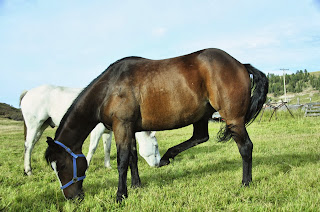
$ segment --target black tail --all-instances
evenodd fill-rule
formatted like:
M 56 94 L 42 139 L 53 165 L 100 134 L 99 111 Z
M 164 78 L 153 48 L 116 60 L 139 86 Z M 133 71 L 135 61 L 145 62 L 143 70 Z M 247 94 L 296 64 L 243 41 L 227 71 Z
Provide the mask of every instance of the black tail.
M 268 91 L 268 79 L 265 74 L 260 71 L 249 64 L 244 64 L 249 74 L 251 74 L 253 79 L 252 82 L 252 93 L 250 101 L 250 106 L 247 111 L 245 119 L 246 125 L 248 125 L 253 122 L 258 115 L 262 108 L 266 100 Z

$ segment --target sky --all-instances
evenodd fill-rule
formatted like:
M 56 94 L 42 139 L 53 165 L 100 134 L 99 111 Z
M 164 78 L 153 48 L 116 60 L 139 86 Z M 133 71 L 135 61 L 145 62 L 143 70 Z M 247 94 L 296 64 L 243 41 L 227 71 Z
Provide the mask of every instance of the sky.
M 112 63 L 126 56 L 140 56 L 152 59 L 163 59 L 182 55 L 206 48 L 219 48 L 227 52 L 242 63 L 249 63 L 265 73 L 283 74 L 280 69 L 288 69 L 287 73 L 294 73 L 298 70 L 320 71 L 320 0 L 223 0 L 163 0 L 159 1 L 145 0 L 57 0 L 53 1 L 43 0 L 0 0 L 0 101 L 19 108 L 19 99 L 21 92 L 45 84 L 49 84 L 80 88 L 86 86 Z

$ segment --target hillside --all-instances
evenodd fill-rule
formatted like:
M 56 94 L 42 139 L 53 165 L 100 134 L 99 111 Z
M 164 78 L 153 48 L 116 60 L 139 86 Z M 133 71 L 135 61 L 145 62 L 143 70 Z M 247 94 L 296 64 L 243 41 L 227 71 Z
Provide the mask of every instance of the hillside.
M 318 77 L 320 76 L 320 71 L 316 71 L 318 72 L 310 72 L 310 74 L 315 76 Z
M 6 118 L 18 121 L 22 121 L 23 119 L 23 117 L 20 109 L 15 108 L 9 105 L 4 103 L 0 103 L 0 117 L 2 118 Z
M 286 92 L 289 93 L 302 93 L 305 91 L 309 92 L 310 91 L 320 91 L 320 76 L 318 76 L 319 72 L 314 72 L 308 73 L 307 70 L 301 71 L 303 70 L 300 70 L 295 73 L 291 74 L 286 74 L 285 77 Z M 274 97 L 278 97 L 284 95 L 284 79 L 282 75 L 268 74 L 267 76 L 269 80 L 269 94 L 273 96 Z

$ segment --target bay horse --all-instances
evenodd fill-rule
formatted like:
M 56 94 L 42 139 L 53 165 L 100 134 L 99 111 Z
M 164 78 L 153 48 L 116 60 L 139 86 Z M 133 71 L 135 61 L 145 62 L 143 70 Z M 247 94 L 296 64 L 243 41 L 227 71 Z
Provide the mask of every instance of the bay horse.
M 24 170 L 26 175 L 32 175 L 31 160 L 31 156 L 34 146 L 39 139 L 46 128 L 50 126 L 54 127 L 59 125 L 63 116 L 76 98 L 83 89 L 81 88 L 74 88 L 51 85 L 42 85 L 23 92 L 20 97 L 20 103 L 21 109 L 24 119 L 25 150 L 24 157 Z M 144 132 L 137 132 L 136 136 L 139 143 L 139 153 L 147 162 L 152 167 L 158 166 L 160 159 L 160 155 L 157 140 L 155 136 L 155 131 L 151 132 Z M 110 155 L 112 135 L 112 131 L 106 129 L 102 123 L 100 123 L 91 131 L 89 150 L 87 155 L 88 167 L 98 144 L 100 137 L 102 137 L 105 155 L 104 162 L 105 167 L 111 168 L 110 161 Z
M 160 161 L 160 167 L 170 163 L 170 159 L 185 150 L 208 140 L 208 120 L 214 112 L 218 111 L 227 124 L 220 137 L 223 140 L 233 138 L 237 145 L 243 162 L 243 171 L 242 184 L 248 186 L 252 179 L 252 153 L 253 145 L 247 133 L 246 126 L 256 118 L 265 101 L 268 90 L 268 80 L 264 74 L 249 64 L 242 64 L 227 53 L 219 49 L 205 49 L 190 54 L 169 59 L 154 60 L 138 57 L 129 57 L 121 59 L 112 64 L 86 87 L 76 99 L 63 118 L 54 139 L 47 137 L 48 146 L 45 155 L 46 159 L 58 176 L 64 196 L 68 199 L 78 198 L 82 199 L 84 195 L 82 188 L 87 166 L 86 159 L 82 155 L 82 147 L 84 140 L 97 123 L 101 122 L 109 129 L 113 130 L 115 137 L 117 149 L 117 161 L 119 176 L 116 199 L 118 203 L 128 196 L 127 189 L 127 170 L 130 165 L 132 187 L 139 187 L 141 183 L 138 171 L 135 132 L 146 130 L 153 130 L 157 131 L 174 129 L 193 124 L 193 134 L 190 139 L 176 146 L 169 148 Z

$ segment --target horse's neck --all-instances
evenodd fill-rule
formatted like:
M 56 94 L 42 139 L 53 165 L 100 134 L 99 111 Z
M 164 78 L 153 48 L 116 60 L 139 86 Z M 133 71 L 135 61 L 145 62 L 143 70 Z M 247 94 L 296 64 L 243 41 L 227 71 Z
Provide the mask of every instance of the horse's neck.
M 89 134 L 97 124 L 98 123 L 97 121 L 92 119 L 92 114 L 90 117 L 90 114 L 85 111 L 77 110 L 72 110 L 65 119 L 63 123 L 61 123 L 56 133 L 55 140 L 57 140 L 61 142 L 71 149 L 73 151 L 76 153 L 80 153 L 81 152 L 83 143 Z

